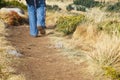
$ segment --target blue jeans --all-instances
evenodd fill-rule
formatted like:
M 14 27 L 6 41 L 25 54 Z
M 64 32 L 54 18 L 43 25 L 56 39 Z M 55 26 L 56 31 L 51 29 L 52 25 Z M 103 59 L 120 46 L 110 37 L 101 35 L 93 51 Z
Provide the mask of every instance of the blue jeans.
M 45 18 L 46 12 L 45 8 L 46 10 L 45 0 L 26 0 L 28 8 L 29 21 L 30 29 L 30 35 L 35 36 L 39 35 L 38 34 L 38 30 L 37 27 L 42 26 L 40 27 L 45 28 Z

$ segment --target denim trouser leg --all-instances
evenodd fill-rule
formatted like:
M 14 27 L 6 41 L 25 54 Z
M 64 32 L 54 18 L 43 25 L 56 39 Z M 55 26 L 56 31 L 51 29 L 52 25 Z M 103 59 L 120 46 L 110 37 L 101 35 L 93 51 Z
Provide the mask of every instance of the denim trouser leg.
M 36 0 L 36 4 L 37 12 L 37 26 L 41 26 L 41 27 L 45 28 L 45 22 L 46 10 L 45 11 L 46 7 L 45 8 L 46 4 L 45 6 L 45 0 Z
M 36 10 L 34 0 L 25 0 L 27 1 L 28 9 L 29 20 L 30 30 L 30 35 L 35 36 L 37 36 L 38 32 L 37 27 L 36 23 L 37 25 L 36 20 L 37 22 L 36 15 Z
M 29 18 L 30 30 L 30 34 L 33 36 L 37 36 L 38 35 L 38 31 L 37 26 L 42 26 L 44 29 L 45 25 L 45 0 L 25 0 L 27 1 L 28 9 Z

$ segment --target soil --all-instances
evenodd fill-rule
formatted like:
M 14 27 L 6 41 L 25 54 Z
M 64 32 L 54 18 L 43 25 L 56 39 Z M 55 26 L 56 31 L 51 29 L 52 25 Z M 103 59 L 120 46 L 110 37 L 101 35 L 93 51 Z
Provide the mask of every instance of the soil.
M 27 80 L 93 80 L 89 74 L 87 73 L 85 73 L 86 64 L 84 62 L 80 64 L 76 64 L 68 59 L 66 56 L 62 55 L 60 49 L 53 48 L 49 48 L 48 45 L 51 44 L 55 44 L 51 42 L 50 41 L 49 35 L 40 37 L 34 38 L 29 35 L 29 27 L 26 27 L 29 25 L 21 25 L 23 26 L 19 26 L 9 27 L 9 34 L 11 34 L 7 37 L 8 39 L 15 48 L 20 51 L 23 55 L 24 56 L 20 58 L 18 63 L 14 64 L 14 66 L 17 70 L 17 73 L 20 74 L 24 74 L 26 79 Z

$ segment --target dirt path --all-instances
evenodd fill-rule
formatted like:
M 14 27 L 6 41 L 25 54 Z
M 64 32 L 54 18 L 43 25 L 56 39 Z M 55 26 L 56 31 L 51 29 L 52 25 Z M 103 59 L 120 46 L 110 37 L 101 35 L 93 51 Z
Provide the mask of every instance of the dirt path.
M 75 63 L 68 61 L 70 60 L 66 57 L 60 54 L 60 53 L 61 52 L 54 48 L 49 48 L 47 47 L 49 43 L 50 44 L 49 36 L 34 38 L 30 37 L 29 34 L 29 28 L 24 26 L 17 26 L 19 27 L 14 27 L 10 28 L 10 36 L 8 38 L 9 41 L 11 41 L 12 45 L 21 51 L 24 56 L 23 58 L 20 58 L 21 63 L 17 66 L 18 73 L 20 73 L 25 74 L 26 80 L 93 80 L 89 78 L 91 77 L 90 76 L 86 76 L 88 75 L 84 73 L 84 69 L 85 65 L 84 63 L 78 64 L 73 64 Z

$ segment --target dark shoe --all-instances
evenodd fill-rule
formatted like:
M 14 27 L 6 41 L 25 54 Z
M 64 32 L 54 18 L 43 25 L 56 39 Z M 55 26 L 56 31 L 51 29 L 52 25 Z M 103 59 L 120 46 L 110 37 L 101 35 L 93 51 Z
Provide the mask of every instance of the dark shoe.
M 45 35 L 46 33 L 45 29 L 40 26 L 38 26 L 38 29 L 42 35 Z

